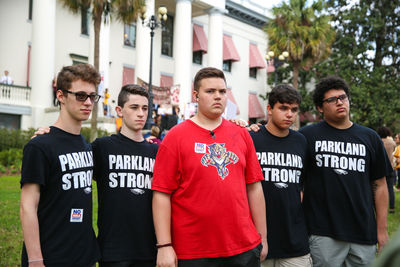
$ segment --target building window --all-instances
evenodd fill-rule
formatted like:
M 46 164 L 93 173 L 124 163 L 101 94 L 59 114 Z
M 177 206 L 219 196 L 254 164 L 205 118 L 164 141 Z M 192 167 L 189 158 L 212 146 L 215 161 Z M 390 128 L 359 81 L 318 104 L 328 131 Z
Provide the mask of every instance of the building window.
M 162 55 L 164 55 L 172 57 L 173 55 L 173 17 L 169 15 L 168 14 L 168 18 L 166 22 L 165 21 L 165 25 L 162 30 L 162 52 L 161 50 Z
M 0 113 L 0 130 L 1 128 L 12 129 L 20 129 L 21 121 L 21 115 L 17 115 L 11 114 Z
M 88 58 L 89 57 L 76 54 L 71 54 L 73 53 L 69 54 L 70 57 L 72 61 L 72 65 L 83 64 L 87 64 L 88 62 Z
M 28 19 L 31 20 L 32 20 L 32 12 L 33 4 L 33 0 L 29 0 L 29 8 Z
M 257 70 L 259 70 L 255 67 L 253 68 L 249 68 L 249 77 L 256 78 L 257 78 Z
M 197 64 L 202 65 L 203 51 L 194 51 L 193 54 L 193 63 Z
M 231 72 L 232 64 L 232 60 L 224 60 L 223 63 L 223 71 Z
M 86 8 L 82 7 L 81 10 L 81 34 L 85 35 L 89 35 L 89 17 L 90 19 L 89 12 L 89 8 Z
M 136 43 L 136 24 L 125 24 L 124 27 L 124 45 L 128 46 L 135 47 Z

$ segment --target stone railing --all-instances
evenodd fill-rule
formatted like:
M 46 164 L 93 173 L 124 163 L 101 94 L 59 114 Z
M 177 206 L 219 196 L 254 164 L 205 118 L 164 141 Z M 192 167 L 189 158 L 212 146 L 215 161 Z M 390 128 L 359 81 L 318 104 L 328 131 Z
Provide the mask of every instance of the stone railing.
M 31 95 L 31 87 L 27 87 L 15 85 L 1 84 L 0 82 L 0 104 L 21 105 L 31 105 L 30 99 Z

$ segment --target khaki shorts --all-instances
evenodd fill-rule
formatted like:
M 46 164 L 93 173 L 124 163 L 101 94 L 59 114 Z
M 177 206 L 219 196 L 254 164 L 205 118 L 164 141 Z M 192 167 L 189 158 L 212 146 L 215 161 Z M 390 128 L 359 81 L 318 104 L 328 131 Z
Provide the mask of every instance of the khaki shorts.
M 366 245 L 347 242 L 336 240 L 329 237 L 323 236 L 311 235 L 309 238 L 309 242 L 312 259 L 315 267 L 338 267 L 342 266 L 363 267 L 370 266 L 375 258 L 376 250 L 376 245 Z
M 312 265 L 312 260 L 310 254 L 308 254 L 303 256 L 297 257 L 288 258 L 274 259 L 268 259 L 262 262 L 261 261 L 261 266 L 264 267 L 311 267 Z

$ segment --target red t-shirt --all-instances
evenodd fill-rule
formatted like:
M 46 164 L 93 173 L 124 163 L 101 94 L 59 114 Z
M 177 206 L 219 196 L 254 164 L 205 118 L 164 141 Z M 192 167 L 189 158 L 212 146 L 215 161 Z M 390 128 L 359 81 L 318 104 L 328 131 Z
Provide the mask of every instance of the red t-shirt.
M 247 130 L 225 120 L 214 131 L 215 140 L 209 131 L 199 126 L 190 120 L 186 120 L 169 131 L 159 148 L 155 163 L 152 189 L 160 192 L 171 193 L 172 239 L 173 246 L 178 258 L 183 259 L 226 257 L 239 254 L 255 247 L 261 242 L 260 236 L 253 223 L 249 208 L 246 190 L 246 184 L 264 180 L 252 140 Z

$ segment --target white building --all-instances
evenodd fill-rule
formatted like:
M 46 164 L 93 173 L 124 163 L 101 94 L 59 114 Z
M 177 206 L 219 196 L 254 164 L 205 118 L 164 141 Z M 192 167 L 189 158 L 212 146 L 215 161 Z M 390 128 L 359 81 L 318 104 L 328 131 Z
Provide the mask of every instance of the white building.
M 168 8 L 168 18 L 164 30 L 156 29 L 154 37 L 152 82 L 153 86 L 165 86 L 180 85 L 179 103 L 182 112 L 192 100 L 192 83 L 195 73 L 203 67 L 211 66 L 223 69 L 227 78 L 228 97 L 237 107 L 237 117 L 247 121 L 251 118 L 264 118 L 266 104 L 258 95 L 268 92 L 266 64 L 263 56 L 267 50 L 267 37 L 262 28 L 266 20 L 267 11 L 248 0 L 175 0 L 146 0 L 148 18 L 162 5 Z M 79 14 L 74 14 L 65 9 L 59 1 L 49 0 L 0 0 L 0 77 L 7 69 L 14 81 L 13 85 L 0 85 L 0 127 L 23 128 L 36 127 L 53 124 L 58 115 L 58 107 L 53 106 L 52 79 L 63 66 L 79 63 L 93 63 L 94 33 L 89 11 L 83 11 Z M 100 41 L 100 71 L 103 77 L 103 88 L 109 88 L 112 110 L 115 106 L 119 90 L 125 83 L 137 83 L 138 78 L 148 83 L 149 75 L 150 43 L 150 29 L 142 25 L 141 20 L 131 25 L 125 25 L 114 19 L 102 26 Z M 99 126 L 111 131 L 115 130 L 114 119 L 104 117 L 99 101 Z

